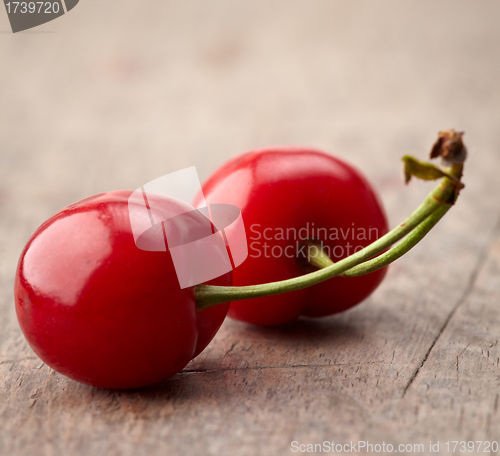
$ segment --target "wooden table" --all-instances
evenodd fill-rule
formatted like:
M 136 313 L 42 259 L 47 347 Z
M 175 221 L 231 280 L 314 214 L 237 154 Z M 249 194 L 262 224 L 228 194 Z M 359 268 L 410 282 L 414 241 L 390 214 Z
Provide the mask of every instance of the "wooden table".
M 150 2 L 82 0 L 71 13 L 29 32 L 11 35 L 5 13 L 0 13 L 0 295 L 0 455 L 270 455 L 293 454 L 293 441 L 302 444 L 366 442 L 393 446 L 423 444 L 427 455 L 431 440 L 446 455 L 446 441 L 499 441 L 500 345 L 500 230 L 499 226 L 500 160 L 500 3 L 485 0 L 430 2 L 302 0 L 236 2 L 231 0 Z M 419 247 L 392 266 L 384 283 L 366 302 L 343 314 L 316 321 L 304 321 L 282 328 L 262 328 L 228 320 L 207 350 L 167 383 L 137 392 L 119 392 L 92 388 L 67 379 L 51 370 L 34 355 L 20 332 L 15 315 L 12 290 L 16 263 L 22 248 L 35 228 L 61 207 L 89 195 L 118 188 L 135 188 L 161 175 L 195 164 L 202 180 L 227 159 L 248 149 L 277 144 L 305 144 L 331 151 L 360 167 L 378 189 L 393 227 L 414 209 L 433 185 L 414 181 L 408 188 L 402 184 L 400 157 L 408 153 L 424 159 L 439 129 L 451 127 L 464 130 L 470 156 L 465 175 L 466 188 L 456 206 Z

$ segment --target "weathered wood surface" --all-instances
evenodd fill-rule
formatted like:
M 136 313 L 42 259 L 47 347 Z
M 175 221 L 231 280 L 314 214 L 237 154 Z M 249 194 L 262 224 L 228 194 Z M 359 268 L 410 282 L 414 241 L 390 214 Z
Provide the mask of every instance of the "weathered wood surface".
M 130 2 L 85 0 L 68 15 L 35 30 L 44 33 L 0 34 L 0 455 L 274 455 L 291 453 L 291 441 L 306 443 L 368 441 L 372 443 L 413 444 L 434 442 L 452 440 L 500 440 L 499 394 L 500 390 L 500 202 L 500 133 L 500 49 L 499 4 L 491 1 L 462 2 L 274 1 L 233 2 L 229 0 Z M 117 392 L 91 388 L 66 379 L 45 366 L 28 347 L 16 322 L 12 293 L 15 264 L 25 241 L 42 221 L 63 206 L 88 195 L 117 188 L 135 188 L 165 173 L 195 164 L 203 179 L 226 159 L 245 150 L 272 144 L 299 143 L 323 148 L 341 155 L 361 168 L 378 188 L 393 225 L 405 217 L 431 187 L 417 181 L 406 189 L 400 179 L 400 155 L 408 153 L 423 157 L 440 128 L 465 129 L 470 156 L 465 178 L 467 186 L 459 202 L 422 244 L 392 267 L 384 283 L 367 302 L 343 314 L 318 321 L 303 321 L 285 328 L 259 328 L 228 320 L 210 347 L 184 371 L 163 385 L 137 392 Z M 9 30 L 5 14 L 0 13 L 0 30 Z

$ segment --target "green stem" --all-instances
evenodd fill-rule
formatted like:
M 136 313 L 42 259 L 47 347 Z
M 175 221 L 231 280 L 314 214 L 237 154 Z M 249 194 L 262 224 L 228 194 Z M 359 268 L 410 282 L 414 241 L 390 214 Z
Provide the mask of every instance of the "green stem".
M 355 277 L 365 275 L 376 271 L 385 267 L 400 258 L 420 242 L 448 211 L 451 206 L 442 206 L 433 213 L 423 222 L 416 228 L 402 241 L 397 245 L 388 251 L 373 259 L 363 263 L 340 274 L 340 277 Z M 322 264 L 326 264 L 325 259 Z
M 231 287 L 204 285 L 196 285 L 195 292 L 197 307 L 199 311 L 211 306 L 226 302 L 274 295 L 299 290 L 320 283 L 333 277 L 338 276 L 378 255 L 410 233 L 439 209 L 436 219 L 431 219 L 435 224 L 446 212 L 456 200 L 459 190 L 454 180 L 445 177 L 441 182 L 427 197 L 424 201 L 405 221 L 376 241 L 354 254 L 319 270 L 295 278 L 264 284 L 239 287 Z M 450 175 L 461 179 L 463 165 L 455 165 L 446 170 Z M 403 254 L 405 249 L 404 244 L 396 252 L 392 252 L 393 257 L 392 261 Z M 386 256 L 382 255 L 380 261 L 388 261 Z M 410 241 L 415 242 L 415 235 Z M 403 252 L 398 257 L 398 252 Z

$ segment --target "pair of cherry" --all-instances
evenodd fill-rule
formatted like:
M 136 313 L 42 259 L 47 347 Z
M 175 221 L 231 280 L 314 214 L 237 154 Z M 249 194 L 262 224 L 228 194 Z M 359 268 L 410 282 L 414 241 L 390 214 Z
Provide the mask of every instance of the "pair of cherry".
M 137 248 L 132 234 L 128 212 L 129 191 L 114 191 L 82 200 L 63 209 L 40 226 L 23 250 L 18 266 L 15 285 L 16 310 L 21 327 L 29 343 L 40 358 L 55 370 L 75 380 L 100 387 L 128 389 L 155 384 L 177 373 L 206 347 L 215 335 L 228 312 L 232 318 L 256 324 L 271 325 L 285 324 L 302 316 L 321 317 L 348 309 L 363 300 L 378 286 L 385 274 L 385 269 L 355 278 L 334 278 L 310 287 L 278 295 L 220 304 L 197 311 L 195 287 L 180 289 L 170 252 L 143 251 Z M 303 241 L 320 243 L 335 262 L 366 246 L 387 232 L 387 222 L 379 201 L 367 180 L 355 169 L 337 158 L 319 151 L 300 148 L 282 148 L 248 152 L 226 163 L 210 177 L 203 187 L 206 202 L 230 204 L 240 207 L 245 225 L 249 251 L 247 260 L 232 272 L 213 280 L 208 284 L 223 286 L 245 286 L 285 280 L 303 275 L 311 266 L 299 258 L 299 253 L 305 253 Z M 165 200 L 165 205 L 177 204 L 172 200 Z

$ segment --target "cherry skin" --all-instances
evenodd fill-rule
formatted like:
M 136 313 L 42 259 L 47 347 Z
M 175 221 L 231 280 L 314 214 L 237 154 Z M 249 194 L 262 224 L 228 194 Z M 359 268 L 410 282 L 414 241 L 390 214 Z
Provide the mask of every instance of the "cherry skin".
M 321 240 L 332 260 L 337 261 L 368 245 L 388 231 L 387 220 L 378 198 L 368 181 L 352 166 L 333 156 L 317 150 L 287 147 L 252 151 L 231 160 L 218 169 L 202 187 L 207 203 L 233 204 L 241 208 L 250 254 L 243 264 L 233 271 L 233 282 L 235 286 L 255 285 L 288 279 L 304 274 L 294 257 L 301 250 L 297 246 L 298 240 L 306 237 Z M 228 313 L 230 317 L 255 324 L 276 325 L 293 321 L 300 316 L 321 317 L 343 311 L 363 301 L 379 285 L 386 273 L 386 268 L 367 275 L 353 278 L 334 278 L 309 288 L 279 295 L 232 302 Z
M 138 388 L 158 383 L 176 374 L 211 341 L 226 316 L 228 304 L 212 307 L 197 313 L 193 288 L 180 289 L 170 252 L 141 251 L 135 244 L 131 229 L 128 208 L 129 191 L 113 191 L 82 200 L 65 208 L 46 221 L 33 235 L 22 252 L 18 265 L 15 283 L 16 311 L 21 328 L 31 347 L 42 360 L 56 371 L 78 381 L 99 387 L 122 389 Z M 232 285 L 231 273 L 206 283 L 220 285 Z M 162 203 L 166 211 L 180 202 L 165 197 Z

